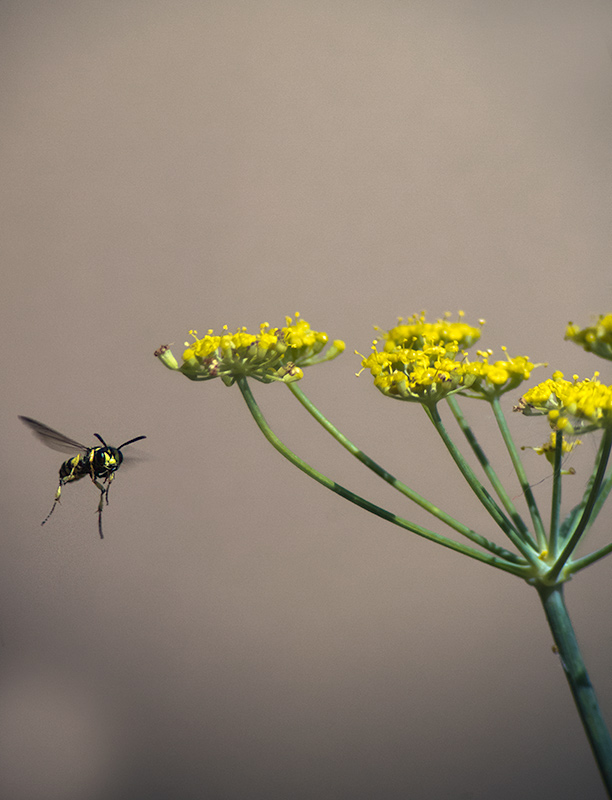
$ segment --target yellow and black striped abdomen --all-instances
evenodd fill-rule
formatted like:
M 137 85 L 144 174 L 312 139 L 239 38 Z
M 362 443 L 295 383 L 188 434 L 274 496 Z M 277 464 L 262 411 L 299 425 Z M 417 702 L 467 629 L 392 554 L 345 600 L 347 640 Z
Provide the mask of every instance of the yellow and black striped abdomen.
M 65 483 L 78 480 L 90 474 L 90 451 L 86 453 L 77 455 L 63 463 L 60 468 L 59 472 L 60 482 Z

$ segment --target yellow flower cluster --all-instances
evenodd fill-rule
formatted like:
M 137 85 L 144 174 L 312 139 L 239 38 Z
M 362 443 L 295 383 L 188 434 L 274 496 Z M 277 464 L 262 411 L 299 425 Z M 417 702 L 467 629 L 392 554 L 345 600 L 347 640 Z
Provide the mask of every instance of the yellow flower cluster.
M 426 322 L 425 313 L 415 314 L 406 320 L 400 318 L 397 325 L 389 331 L 381 331 L 381 339 L 385 341 L 385 350 L 390 351 L 397 347 L 419 349 L 426 344 L 441 344 L 454 342 L 461 348 L 468 348 L 480 338 L 481 332 L 479 328 L 472 327 L 463 321 L 464 312 L 459 311 L 459 321 L 454 322 L 450 321 L 448 312 L 444 317 L 433 323 Z M 484 324 L 484 320 L 480 320 L 480 325 Z
M 291 317 L 286 317 L 286 325 L 282 328 L 270 328 L 268 323 L 261 323 L 259 334 L 251 334 L 243 327 L 231 334 L 225 325 L 222 333 L 216 336 L 212 329 L 200 340 L 196 330 L 189 331 L 195 341 L 185 345 L 187 349 L 183 352 L 183 362 L 180 366 L 167 346 L 162 347 L 154 353 L 166 367 L 179 371 L 192 380 L 208 380 L 218 377 L 229 387 L 240 376 L 250 377 L 265 383 L 280 381 L 287 383 L 303 378 L 303 368 L 314 364 L 333 359 L 345 349 L 344 342 L 337 340 L 323 353 L 329 337 L 326 333 L 312 330 L 309 324 L 296 313 L 294 322 Z
M 466 363 L 465 370 L 475 377 L 474 383 L 462 393 L 472 397 L 492 398 L 514 389 L 522 382 L 529 379 L 533 369 L 542 364 L 534 364 L 525 356 L 509 357 L 505 360 L 498 360 L 490 364 L 489 360 L 494 351 L 488 350 L 476 353 L 482 360 Z M 501 348 L 506 354 L 506 347 Z
M 474 378 L 466 373 L 464 364 L 455 360 L 459 348 L 456 342 L 451 342 L 446 345 L 426 343 L 419 349 L 397 346 L 392 350 L 378 351 L 374 342 L 372 355 L 362 359 L 362 368 L 369 369 L 374 378 L 374 385 L 385 395 L 399 399 L 431 405 L 471 384 Z
M 612 387 L 601 384 L 597 379 L 599 373 L 595 373 L 593 378 L 579 381 L 576 375 L 572 381 L 565 380 L 561 372 L 555 372 L 552 378 L 537 385 L 526 392 L 514 409 L 528 415 L 538 415 L 547 414 L 551 427 L 571 435 L 577 432 L 587 432 L 612 425 Z
M 463 312 L 459 312 L 459 321 L 453 323 L 447 316 L 432 323 L 428 323 L 423 312 L 406 321 L 400 320 L 398 325 L 387 332 L 381 332 L 381 339 L 374 342 L 372 355 L 362 360 L 362 367 L 370 369 L 376 387 L 387 396 L 428 404 L 434 404 L 454 393 L 490 399 L 514 388 L 529 377 L 535 365 L 524 356 L 488 363 L 493 351 L 479 351 L 480 361 L 470 362 L 464 350 L 480 338 L 481 330 L 463 321 Z M 380 340 L 383 343 L 381 352 L 376 348 Z
M 612 314 L 600 315 L 596 325 L 582 329 L 578 326 L 570 322 L 566 330 L 565 339 L 570 340 L 582 347 L 585 351 L 593 353 L 605 359 L 612 360 Z

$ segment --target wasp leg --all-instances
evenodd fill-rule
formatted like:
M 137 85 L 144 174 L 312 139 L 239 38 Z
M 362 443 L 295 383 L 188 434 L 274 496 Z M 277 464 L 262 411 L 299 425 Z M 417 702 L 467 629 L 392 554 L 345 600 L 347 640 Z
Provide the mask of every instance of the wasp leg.
M 103 539 L 102 520 L 102 514 L 104 503 L 104 499 L 106 495 L 106 503 L 108 504 L 108 489 L 109 488 L 105 487 L 92 477 L 92 481 L 100 492 L 100 498 L 97 510 L 98 516 L 98 527 L 100 538 Z
M 107 480 L 108 482 L 106 490 L 106 500 L 107 506 L 109 501 L 108 496 L 110 488 L 110 486 L 115 477 L 114 473 L 111 473 Z
M 41 526 L 45 524 L 55 509 L 56 505 L 60 503 L 60 499 L 62 487 L 64 485 L 64 481 L 60 480 L 58 488 L 55 497 L 52 507 L 50 511 L 43 521 L 41 522 Z

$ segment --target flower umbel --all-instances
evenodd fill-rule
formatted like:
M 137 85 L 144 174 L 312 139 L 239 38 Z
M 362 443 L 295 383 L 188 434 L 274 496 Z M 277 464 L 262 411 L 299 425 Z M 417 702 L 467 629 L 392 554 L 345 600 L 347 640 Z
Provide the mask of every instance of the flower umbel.
M 578 432 L 585 433 L 598 429 L 612 427 L 612 387 L 601 384 L 597 379 L 599 373 L 595 373 L 593 379 L 578 380 L 578 376 L 574 376 L 572 381 L 565 380 L 562 372 L 555 372 L 552 378 L 528 390 L 521 398 L 514 410 L 519 411 L 526 415 L 540 415 L 547 414 L 551 427 L 556 430 L 561 430 L 570 435 Z
M 465 355 L 459 348 L 471 346 L 480 336 L 480 330 L 462 322 L 463 312 L 459 312 L 460 322 L 451 322 L 447 315 L 433 323 L 426 322 L 425 313 L 421 312 L 406 320 L 400 319 L 397 326 L 388 331 L 381 331 L 380 339 L 374 341 L 371 355 L 362 359 L 362 367 L 369 369 L 374 378 L 374 385 L 386 396 L 433 406 L 441 400 L 471 385 L 476 377 L 466 370 L 466 362 L 457 360 L 458 354 Z M 382 340 L 383 350 L 378 352 L 377 346 Z
M 259 334 L 249 334 L 244 326 L 231 334 L 226 325 L 220 335 L 214 334 L 212 328 L 201 340 L 195 330 L 189 331 L 195 342 L 185 344 L 186 348 L 183 354 L 183 363 L 179 365 L 168 346 L 163 346 L 154 353 L 167 368 L 181 372 L 191 380 L 208 380 L 219 377 L 227 386 L 231 386 L 239 376 L 250 377 L 265 383 L 277 381 L 288 383 L 301 379 L 303 375 L 303 367 L 333 359 L 345 349 L 344 341 L 336 340 L 324 351 L 329 338 L 326 333 L 312 330 L 309 324 L 296 313 L 294 322 L 291 317 L 286 317 L 286 325 L 282 328 L 270 328 L 268 323 L 261 323 Z
M 565 339 L 570 340 L 582 347 L 585 351 L 593 353 L 605 359 L 612 360 L 612 314 L 608 314 L 599 316 L 597 323 L 593 326 L 581 329 L 575 324 L 570 322 L 566 330 Z
M 446 345 L 427 343 L 420 349 L 396 346 L 391 352 L 386 349 L 379 353 L 374 343 L 372 355 L 362 359 L 362 367 L 369 369 L 374 378 L 374 385 L 387 396 L 431 406 L 474 382 L 474 376 L 467 373 L 464 364 L 455 360 L 459 348 L 455 341 Z

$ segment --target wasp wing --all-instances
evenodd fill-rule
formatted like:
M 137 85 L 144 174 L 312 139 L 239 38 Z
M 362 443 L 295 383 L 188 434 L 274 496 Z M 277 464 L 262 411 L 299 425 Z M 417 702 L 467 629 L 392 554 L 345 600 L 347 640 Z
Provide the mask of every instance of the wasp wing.
M 35 420 L 25 416 L 19 416 L 19 419 L 30 428 L 35 435 L 49 448 L 62 452 L 74 454 L 77 451 L 86 451 L 90 449 L 86 446 Z

